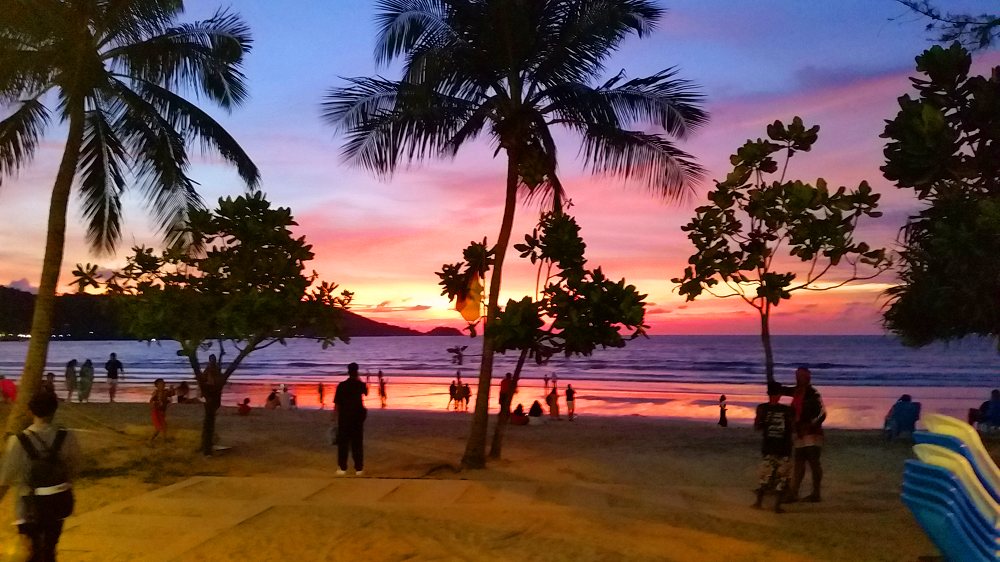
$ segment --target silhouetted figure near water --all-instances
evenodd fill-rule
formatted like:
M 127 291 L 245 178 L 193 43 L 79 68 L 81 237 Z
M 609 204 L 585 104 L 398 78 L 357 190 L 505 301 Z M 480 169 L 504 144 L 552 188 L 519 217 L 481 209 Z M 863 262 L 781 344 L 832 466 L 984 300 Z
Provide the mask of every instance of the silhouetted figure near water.
M 116 353 L 111 353 L 109 359 L 105 365 L 109 387 L 109 401 L 113 403 L 116 395 L 117 387 L 119 378 L 124 378 L 124 369 L 122 364 L 117 358 Z
M 727 427 L 728 425 L 727 415 L 726 396 L 722 394 L 719 398 L 719 418 L 718 425 L 722 427 Z
M 446 410 L 452 406 L 453 402 L 457 411 L 457 386 L 456 381 L 453 380 L 449 387 L 449 400 L 446 406 Z
M 368 385 L 359 379 L 359 366 L 353 362 L 348 365 L 348 378 L 337 385 L 334 400 L 334 407 L 338 422 L 337 433 L 338 461 L 337 475 L 342 476 L 346 474 L 348 457 L 348 451 L 353 458 L 355 471 L 358 476 L 363 475 L 364 463 L 363 440 L 363 427 L 367 412 L 362 398 L 368 394 Z
M 67 390 L 67 396 L 66 401 L 71 403 L 73 394 L 76 390 L 78 385 L 77 368 L 78 361 L 76 359 L 72 359 L 66 364 L 65 371 L 65 382 Z
M 380 404 L 383 409 L 387 407 L 387 402 L 386 381 L 381 370 L 379 370 L 377 375 L 378 385 L 378 391 L 380 400 Z

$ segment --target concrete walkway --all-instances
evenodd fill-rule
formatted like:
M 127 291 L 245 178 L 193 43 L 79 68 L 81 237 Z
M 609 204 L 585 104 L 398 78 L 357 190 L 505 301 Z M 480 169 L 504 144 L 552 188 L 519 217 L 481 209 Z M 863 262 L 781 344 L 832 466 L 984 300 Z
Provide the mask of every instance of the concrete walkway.
M 571 486 L 544 486 L 536 482 L 374 478 L 351 476 L 329 479 L 246 477 L 196 477 L 68 519 L 59 548 L 62 561 L 99 561 L 127 560 L 160 561 L 210 559 L 209 551 L 225 547 L 227 534 L 237 550 L 255 539 L 267 546 L 288 541 L 295 549 L 297 560 L 322 560 L 339 558 L 311 547 L 336 532 L 348 533 L 353 537 L 367 529 L 359 522 L 354 530 L 343 530 L 355 524 L 350 518 L 362 513 L 369 523 L 386 520 L 410 520 L 430 517 L 441 520 L 475 516 L 476 512 L 502 510 L 518 513 L 569 509 L 602 511 L 633 507 L 638 500 L 617 494 L 605 484 L 599 490 Z M 453 553 L 442 547 L 443 558 L 453 558 Z M 417 552 L 427 554 L 426 544 L 420 544 Z M 295 536 L 288 536 L 287 526 L 291 525 Z

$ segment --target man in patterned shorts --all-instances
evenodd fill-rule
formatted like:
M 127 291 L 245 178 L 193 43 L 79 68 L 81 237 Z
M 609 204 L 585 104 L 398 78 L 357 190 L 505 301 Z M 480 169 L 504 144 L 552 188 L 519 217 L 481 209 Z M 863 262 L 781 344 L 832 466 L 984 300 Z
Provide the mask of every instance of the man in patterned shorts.
M 768 385 L 768 402 L 757 406 L 754 428 L 763 432 L 762 451 L 762 459 L 759 471 L 759 486 L 756 490 L 756 501 L 753 505 L 754 508 L 761 508 L 764 495 L 769 491 L 775 491 L 777 497 L 774 509 L 776 513 L 782 513 L 781 501 L 790 480 L 794 410 L 789 406 L 780 403 L 782 388 L 780 384 L 772 383 Z

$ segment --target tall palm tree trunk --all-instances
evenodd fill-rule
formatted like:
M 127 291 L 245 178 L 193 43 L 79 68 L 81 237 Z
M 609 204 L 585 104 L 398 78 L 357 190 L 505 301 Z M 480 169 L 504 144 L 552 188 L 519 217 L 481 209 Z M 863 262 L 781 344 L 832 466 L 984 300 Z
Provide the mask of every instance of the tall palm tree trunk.
M 82 99 L 70 99 L 68 103 L 73 104 L 70 110 L 69 129 L 66 144 L 51 196 L 44 259 L 39 287 L 34 307 L 28 351 L 19 385 L 17 401 L 7 420 L 6 432 L 20 432 L 30 424 L 31 418 L 27 405 L 31 397 L 39 390 L 47 358 L 47 353 L 54 318 L 56 291 L 63 258 L 67 209 L 82 144 L 84 124 L 84 109 Z
M 492 340 L 484 335 L 481 363 L 475 408 L 465 452 L 461 464 L 467 468 L 484 468 L 486 463 L 486 444 L 488 428 L 488 412 L 490 387 L 494 354 L 494 348 Z M 501 229 L 495 249 L 495 253 L 490 282 L 490 290 L 485 323 L 497 315 L 503 263 L 511 235 L 516 207 L 518 182 L 517 154 L 509 150 L 508 155 L 508 171 L 504 214 Z M 486 326 L 484 322 L 484 334 Z

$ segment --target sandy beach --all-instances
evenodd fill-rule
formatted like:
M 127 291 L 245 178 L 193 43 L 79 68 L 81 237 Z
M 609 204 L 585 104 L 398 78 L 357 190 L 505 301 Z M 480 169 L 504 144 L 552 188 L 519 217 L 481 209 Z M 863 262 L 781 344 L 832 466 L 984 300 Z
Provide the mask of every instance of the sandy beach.
M 366 428 L 366 479 L 459 480 L 532 484 L 540 491 L 531 503 L 454 509 L 430 504 L 415 509 L 375 510 L 365 507 L 270 513 L 265 525 L 239 526 L 197 546 L 185 558 L 213 560 L 615 560 L 911 560 L 937 553 L 898 498 L 903 461 L 911 456 L 907 442 L 884 443 L 879 431 L 830 430 L 824 454 L 824 502 L 817 504 L 794 504 L 782 515 L 751 509 L 760 438 L 747 427 L 718 428 L 712 424 L 641 416 L 580 416 L 575 422 L 552 421 L 539 426 L 511 427 L 501 460 L 491 462 L 486 470 L 458 470 L 471 414 L 372 408 Z M 85 457 L 77 486 L 77 515 L 197 476 L 309 478 L 333 478 L 335 450 L 327 441 L 331 413 L 317 410 L 271 411 L 255 409 L 250 417 L 236 417 L 233 408 L 223 408 L 219 420 L 220 442 L 233 448 L 207 459 L 195 452 L 202 411 L 199 405 L 174 405 L 168 413 L 174 440 L 151 448 L 145 443 L 152 430 L 146 404 L 62 404 L 56 422 L 79 431 Z M 13 501 L 10 494 L 0 504 L 0 517 L 10 522 Z M 15 529 L 0 525 L 0 544 L 10 544 Z M 995 459 L 1000 453 L 1000 442 L 994 437 L 988 444 Z M 82 560 L 71 552 L 62 552 L 59 560 Z M 0 416 L 6 416 L 10 406 L 0 404 Z M 205 497 L 209 512 L 215 497 Z

